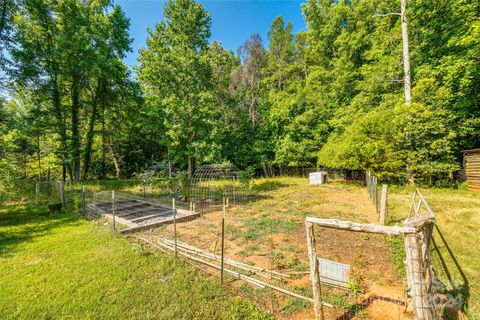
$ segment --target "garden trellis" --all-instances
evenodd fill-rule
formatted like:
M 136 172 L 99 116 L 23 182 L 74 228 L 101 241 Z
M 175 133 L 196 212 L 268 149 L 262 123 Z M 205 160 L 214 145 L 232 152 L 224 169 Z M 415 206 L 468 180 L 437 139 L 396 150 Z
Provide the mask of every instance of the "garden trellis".
M 244 203 L 247 199 L 247 188 L 244 181 L 242 181 L 241 172 L 236 166 L 228 164 L 209 164 L 201 167 L 194 173 L 190 187 L 190 197 L 192 201 L 198 204 L 202 209 L 211 206 L 218 206 L 222 204 L 223 198 L 227 198 L 227 203 L 238 204 Z

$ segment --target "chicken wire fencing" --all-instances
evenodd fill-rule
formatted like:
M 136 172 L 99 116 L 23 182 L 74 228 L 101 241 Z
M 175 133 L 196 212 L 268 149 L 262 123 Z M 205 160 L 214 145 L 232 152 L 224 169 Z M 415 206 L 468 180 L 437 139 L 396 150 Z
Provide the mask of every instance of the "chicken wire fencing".
M 365 175 L 365 179 L 367 190 L 371 199 L 375 205 L 377 213 L 380 211 L 380 203 L 381 199 L 380 199 L 378 183 L 378 179 L 376 176 L 372 175 L 370 171 L 367 171 Z
M 395 235 L 387 236 L 380 234 L 356 232 L 313 224 L 309 224 L 312 231 L 308 237 L 312 236 L 315 255 L 317 262 L 319 279 L 321 290 L 320 300 L 322 305 L 323 313 L 324 319 L 350 319 L 354 318 L 389 319 L 406 319 L 411 318 L 412 314 L 405 313 L 407 306 L 406 285 L 403 272 L 392 263 L 389 244 L 399 244 L 402 248 L 403 240 L 403 235 Z
M 118 230 L 123 233 L 128 233 L 151 229 L 157 227 L 167 224 L 171 224 L 175 222 L 181 222 L 198 217 L 198 212 L 194 211 L 192 203 L 176 202 L 176 197 L 147 198 L 128 193 L 115 191 L 100 191 L 95 193 L 86 208 L 87 214 L 91 217 L 102 217 L 112 222 L 113 228 Z
M 229 164 L 210 164 L 204 165 L 194 172 L 189 188 L 189 200 L 194 202 L 199 208 L 206 209 L 213 207 L 221 207 L 223 199 L 227 199 L 227 205 L 245 204 L 254 196 L 248 190 L 248 184 L 251 177 L 247 172 L 239 170 L 236 166 Z
M 34 189 L 32 200 L 38 205 L 47 207 L 50 212 L 59 212 L 62 210 L 67 210 L 71 212 L 84 214 L 86 208 L 86 204 L 90 201 L 92 194 L 90 188 L 84 185 L 55 180 L 55 181 L 34 182 L 32 189 Z
M 271 211 L 266 208 L 260 210 L 251 203 L 243 205 L 226 205 L 226 198 L 224 204 L 217 210 L 204 211 L 193 219 L 165 224 L 133 235 L 140 241 L 193 262 L 201 269 L 215 276 L 235 292 L 247 298 L 279 319 L 287 319 L 294 317 L 304 319 L 315 319 L 312 304 L 313 299 L 310 279 L 308 253 L 305 244 L 306 233 L 303 216 L 286 216 L 281 212 Z M 383 308 L 383 315 L 402 314 L 404 309 L 404 292 L 402 280 L 397 277 L 393 267 L 385 271 L 383 264 L 389 265 L 389 253 L 382 235 L 345 234 L 327 230 L 318 233 L 319 253 L 320 273 L 325 296 L 325 302 L 328 306 L 328 319 L 345 319 L 369 314 L 368 307 L 388 299 Z M 395 291 L 386 295 L 380 290 L 369 289 L 387 282 L 389 288 L 396 285 Z M 377 293 L 376 298 L 371 297 L 371 293 Z
M 273 167 L 269 166 L 257 171 L 255 176 L 271 177 L 293 177 L 291 176 L 300 177 L 308 177 L 310 173 L 316 172 L 320 171 L 327 172 L 328 178 L 331 180 L 355 182 L 364 182 L 365 170 L 355 170 L 335 168 L 321 167 Z
M 421 236 L 425 238 L 428 237 L 428 256 L 426 257 L 431 267 L 424 272 L 428 273 L 429 303 L 435 307 L 434 311 L 434 315 L 438 317 L 450 317 L 455 318 L 455 314 L 460 310 L 469 310 L 474 313 L 480 313 L 480 292 L 470 290 L 469 282 L 479 283 L 479 279 L 478 275 L 466 274 L 459 263 L 442 230 L 441 225 L 436 224 L 426 233 Z M 435 216 L 428 203 L 418 188 L 414 189 L 408 217 L 410 219 L 421 216 Z

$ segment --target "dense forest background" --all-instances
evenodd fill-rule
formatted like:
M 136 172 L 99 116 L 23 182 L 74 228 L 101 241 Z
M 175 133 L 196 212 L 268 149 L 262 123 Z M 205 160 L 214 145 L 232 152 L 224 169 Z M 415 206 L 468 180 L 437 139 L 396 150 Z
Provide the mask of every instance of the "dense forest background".
M 294 35 L 291 24 L 278 17 L 272 23 L 267 40 L 254 33 L 236 52 L 225 50 L 220 43 L 210 40 L 211 17 L 202 5 L 190 0 L 169 0 L 164 6 L 164 16 L 149 35 L 146 45 L 139 53 L 138 65 L 131 71 L 122 60 L 130 50 L 129 21 L 120 7 L 109 0 L 2 0 L 0 4 L 0 61 L 3 98 L 0 103 L 0 181 L 5 186 L 19 180 L 61 178 L 76 181 L 95 178 L 129 177 L 155 164 L 170 164 L 189 172 L 202 163 L 232 163 L 243 169 L 262 170 L 268 175 L 274 167 L 326 167 L 350 169 L 369 169 L 382 178 L 401 181 L 411 178 L 426 182 L 445 179 L 461 168 L 462 150 L 480 146 L 480 3 L 476 0 L 410 0 L 407 12 L 409 28 L 412 77 L 412 105 L 404 102 L 401 22 L 399 16 L 400 0 L 307 0 L 302 7 L 308 30 Z

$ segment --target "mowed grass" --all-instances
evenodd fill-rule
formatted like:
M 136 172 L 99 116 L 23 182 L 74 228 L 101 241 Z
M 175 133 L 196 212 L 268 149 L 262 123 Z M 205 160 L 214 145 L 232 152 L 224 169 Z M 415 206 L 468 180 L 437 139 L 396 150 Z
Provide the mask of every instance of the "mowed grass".
M 26 205 L 0 208 L 0 319 L 269 319 L 270 317 L 242 299 L 233 297 L 228 291 L 220 287 L 217 280 L 199 273 L 190 266 L 167 255 L 151 253 L 115 234 L 107 227 L 67 213 L 50 215 L 44 209 Z
M 474 319 L 480 319 L 480 193 L 468 192 L 464 186 L 459 189 L 420 189 L 436 216 L 437 228 L 433 232 L 432 253 L 432 261 L 443 282 L 447 283 L 447 289 L 461 302 L 465 303 L 468 314 Z M 393 188 L 389 194 L 388 210 L 391 224 L 402 221 L 407 216 L 413 193 L 413 188 Z M 461 284 L 466 284 L 467 288 L 461 288 Z

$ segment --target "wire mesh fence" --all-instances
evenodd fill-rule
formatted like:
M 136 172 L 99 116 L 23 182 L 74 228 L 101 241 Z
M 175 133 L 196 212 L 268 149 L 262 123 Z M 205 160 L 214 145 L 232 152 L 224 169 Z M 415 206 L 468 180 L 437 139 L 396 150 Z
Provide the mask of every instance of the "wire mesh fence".
M 321 287 L 321 299 L 323 303 L 323 312 L 326 319 L 347 319 L 368 317 L 375 319 L 408 319 L 412 317 L 411 313 L 405 313 L 407 306 L 407 298 L 405 290 L 405 274 L 391 263 L 390 249 L 386 243 L 403 242 L 403 235 L 386 236 L 381 234 L 355 232 L 311 224 L 314 241 L 315 252 L 318 263 L 318 270 Z
M 419 241 L 424 243 L 419 250 L 419 255 L 423 255 L 423 262 L 421 271 L 426 282 L 428 301 L 420 304 L 427 304 L 434 318 L 462 318 L 461 311 L 466 310 L 473 316 L 480 308 L 480 292 L 471 289 L 469 283 L 477 283 L 480 279 L 475 275 L 466 275 L 445 237 L 441 225 L 435 224 L 428 229 L 419 234 Z M 425 198 L 418 188 L 415 188 L 410 207 L 407 220 L 414 220 L 420 217 L 426 217 L 435 218 L 435 215 Z M 408 247 L 413 244 L 407 244 Z
M 290 318 L 294 313 L 297 318 L 314 319 L 312 307 L 312 291 L 309 278 L 309 264 L 305 240 L 306 236 L 303 216 L 287 218 L 284 213 L 258 209 L 255 203 L 250 202 L 244 205 L 231 205 L 210 210 L 189 221 L 164 224 L 137 234 L 139 238 L 161 249 L 196 262 L 203 269 L 219 277 L 235 291 L 269 311 L 277 318 Z M 383 236 L 371 236 L 365 237 L 359 234 L 347 237 L 343 234 L 323 231 L 318 234 L 322 257 L 326 300 L 332 307 L 328 313 L 335 319 L 350 318 L 356 316 L 362 316 L 370 304 L 377 304 L 381 301 L 388 300 L 383 309 L 383 315 L 392 316 L 392 309 L 403 315 L 404 303 L 404 290 L 393 269 L 385 270 L 383 264 L 388 265 L 389 253 Z M 374 293 L 382 293 L 378 289 L 381 283 L 388 283 L 387 289 L 394 292 L 384 296 L 379 295 L 375 300 L 370 297 Z
M 262 170 L 256 170 L 256 176 L 271 177 L 304 177 L 308 177 L 310 173 L 316 172 L 320 171 L 327 172 L 329 179 L 334 180 L 339 180 L 353 182 L 361 182 L 363 183 L 365 175 L 365 170 L 354 170 L 337 168 L 319 167 L 269 167 Z
M 138 236 L 152 243 L 164 250 L 175 252 L 179 256 L 193 260 L 209 272 L 218 276 L 219 280 L 230 286 L 234 290 L 280 318 L 286 318 L 293 313 L 303 313 L 303 319 L 313 319 L 310 310 L 311 292 L 305 280 L 308 276 L 306 259 L 303 253 L 303 238 L 296 238 L 293 234 L 294 229 L 304 230 L 302 222 L 284 222 L 277 218 L 264 214 L 252 215 L 248 209 L 248 204 L 244 206 L 233 205 L 225 199 L 225 206 L 204 212 L 193 220 L 162 225 Z
M 114 228 L 119 230 L 124 233 L 139 231 L 152 228 L 166 224 L 171 224 L 177 221 L 182 222 L 187 220 L 196 218 L 199 214 L 193 210 L 193 206 L 187 207 L 185 203 L 175 204 L 175 198 L 146 198 L 123 192 L 109 191 L 101 191 L 94 194 L 91 201 L 86 208 L 87 213 L 91 216 L 101 216 L 111 221 Z
M 380 210 L 380 200 L 378 183 L 378 179 L 376 176 L 372 175 L 370 171 L 367 171 L 365 175 L 365 179 L 368 192 L 370 197 L 374 203 L 376 207 L 377 212 L 381 211 Z

